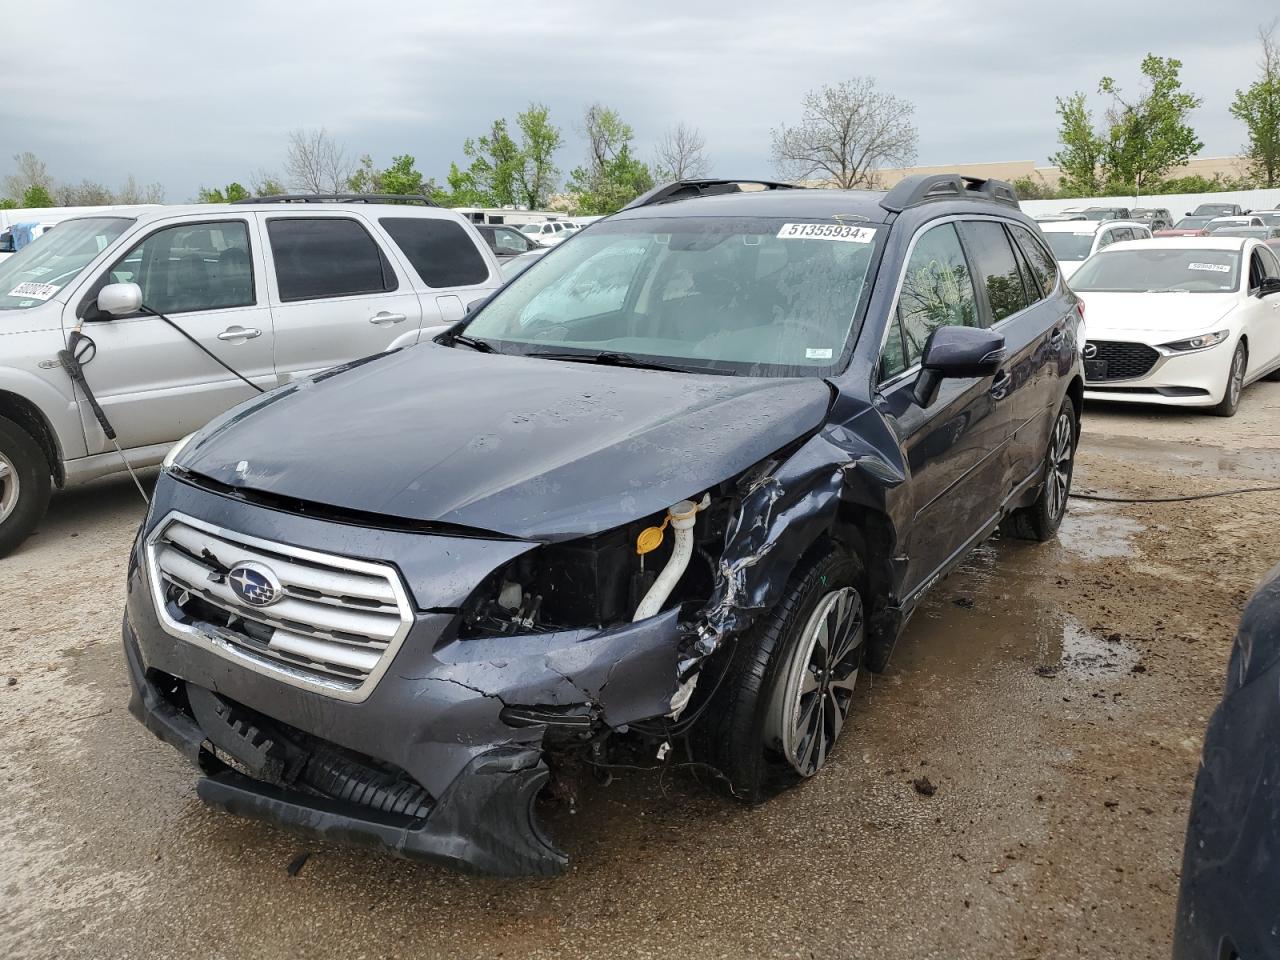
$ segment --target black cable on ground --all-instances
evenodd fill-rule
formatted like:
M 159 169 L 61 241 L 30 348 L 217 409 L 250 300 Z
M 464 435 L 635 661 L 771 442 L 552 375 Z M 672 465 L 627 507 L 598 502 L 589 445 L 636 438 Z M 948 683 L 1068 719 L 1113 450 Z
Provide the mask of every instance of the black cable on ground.
M 1261 492 L 1280 492 L 1280 485 L 1270 485 L 1235 489 L 1198 494 L 1163 497 L 1115 497 L 1096 494 L 1070 493 L 1070 498 L 1090 501 L 1119 503 L 1160 503 L 1183 502 Z

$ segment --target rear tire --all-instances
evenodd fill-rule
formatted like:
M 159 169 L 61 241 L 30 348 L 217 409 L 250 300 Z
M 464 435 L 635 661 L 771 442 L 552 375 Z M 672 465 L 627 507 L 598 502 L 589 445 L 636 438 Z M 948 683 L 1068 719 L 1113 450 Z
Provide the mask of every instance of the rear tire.
M 50 467 L 41 448 L 26 431 L 10 420 L 0 417 L 0 557 L 7 555 L 27 538 L 45 514 L 51 493 Z
M 863 570 L 856 558 L 832 548 L 795 570 L 780 602 L 736 640 L 736 648 L 728 651 L 727 671 L 700 721 L 693 728 L 690 745 L 695 759 L 717 769 L 724 777 L 717 785 L 744 802 L 756 804 L 820 771 L 845 724 L 866 646 Z
M 1244 385 L 1244 379 L 1247 367 L 1247 349 L 1244 342 L 1238 342 L 1236 346 L 1228 373 L 1223 398 L 1220 403 L 1208 410 L 1211 414 L 1224 417 L 1232 417 L 1237 413 Z
M 1039 495 L 1034 503 L 1010 513 L 1001 523 L 1001 531 L 1004 536 L 1015 539 L 1046 542 L 1055 536 L 1066 513 L 1074 467 L 1074 458 L 1079 436 L 1079 427 L 1072 398 L 1066 397 L 1055 419 L 1044 460 L 1044 481 Z

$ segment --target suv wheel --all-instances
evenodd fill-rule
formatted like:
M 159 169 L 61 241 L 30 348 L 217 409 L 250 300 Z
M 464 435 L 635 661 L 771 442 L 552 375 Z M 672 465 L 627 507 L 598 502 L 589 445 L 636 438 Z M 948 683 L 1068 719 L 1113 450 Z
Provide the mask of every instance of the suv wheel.
M 1229 417 L 1234 416 L 1238 409 L 1247 367 L 1247 349 L 1245 343 L 1238 341 L 1228 373 L 1223 397 L 1220 403 L 1208 410 L 1218 416 Z
M 43 516 L 48 505 L 51 489 L 50 469 L 43 452 L 27 432 L 8 419 L 0 418 L 0 557 L 5 556 L 25 540 Z
M 1045 457 L 1044 481 L 1039 495 L 1034 503 L 1011 513 L 1001 522 L 1001 532 L 1009 538 L 1046 542 L 1054 537 L 1066 513 L 1073 474 L 1075 452 L 1078 439 L 1078 425 L 1074 405 L 1068 396 L 1060 408 L 1054 423 Z
M 866 647 L 862 568 L 854 557 L 832 550 L 794 572 L 783 599 L 736 642 L 725 668 L 727 672 L 699 724 L 694 727 L 692 747 L 696 758 L 721 771 L 733 796 L 757 804 L 782 789 L 816 774 L 824 765 L 845 724 Z

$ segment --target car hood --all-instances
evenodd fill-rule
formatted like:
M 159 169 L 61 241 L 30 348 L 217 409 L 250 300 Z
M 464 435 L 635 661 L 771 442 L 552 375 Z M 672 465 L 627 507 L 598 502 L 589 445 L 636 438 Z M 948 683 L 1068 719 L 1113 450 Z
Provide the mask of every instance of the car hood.
M 1108 293 L 1083 291 L 1076 294 L 1085 303 L 1085 332 L 1088 339 L 1106 339 L 1114 333 L 1158 331 L 1193 334 L 1209 331 L 1232 311 L 1238 300 L 1238 295 L 1233 293 Z
M 597 532 L 655 513 L 726 480 L 821 425 L 832 398 L 831 385 L 819 378 L 778 379 L 687 374 L 480 353 L 428 343 L 340 368 L 260 397 L 229 412 L 197 435 L 177 459 L 181 468 L 228 486 L 353 511 L 452 525 L 530 540 L 558 540 Z

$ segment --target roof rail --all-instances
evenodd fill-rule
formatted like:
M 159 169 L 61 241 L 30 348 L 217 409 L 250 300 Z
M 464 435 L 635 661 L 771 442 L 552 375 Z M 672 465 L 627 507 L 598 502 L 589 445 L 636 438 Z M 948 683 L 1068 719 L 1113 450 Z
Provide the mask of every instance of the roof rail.
M 740 185 L 745 184 L 760 186 L 766 190 L 805 189 L 795 184 L 753 179 L 686 179 L 674 181 L 655 188 L 633 200 L 622 208 L 624 210 L 675 201 L 692 197 L 710 196 L 743 192 Z
M 424 195 L 367 194 L 343 193 L 330 193 L 326 194 L 288 194 L 254 197 L 233 201 L 234 204 L 314 203 L 335 202 L 364 203 L 394 203 L 417 204 L 429 206 L 439 206 L 434 201 Z
M 906 177 L 889 190 L 879 204 L 891 213 L 899 213 L 908 208 L 922 203 L 939 200 L 985 200 L 1001 203 L 1015 207 L 1019 206 L 1015 190 L 1008 182 L 994 179 L 985 179 L 955 174 L 921 174 Z

